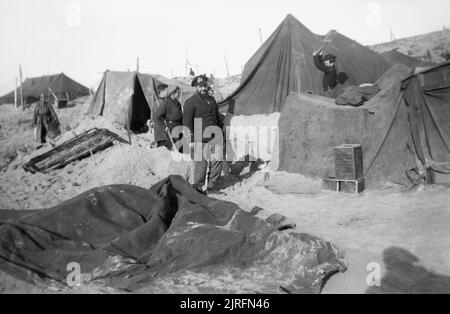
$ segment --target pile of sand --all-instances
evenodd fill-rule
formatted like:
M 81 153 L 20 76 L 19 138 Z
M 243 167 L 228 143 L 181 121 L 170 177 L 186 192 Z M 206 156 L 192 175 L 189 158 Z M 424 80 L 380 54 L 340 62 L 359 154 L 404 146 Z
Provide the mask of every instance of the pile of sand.
M 33 174 L 25 171 L 22 166 L 32 158 L 42 154 L 53 148 L 50 144 L 40 145 L 34 141 L 31 123 L 33 108 L 25 111 L 18 110 L 12 106 L 1 106 L 0 111 L 1 123 L 1 156 L 5 156 L 0 172 L 0 208 L 17 209 L 34 209 L 52 206 L 71 198 L 93 187 L 112 184 L 132 184 L 147 188 L 171 174 L 178 174 L 188 179 L 192 168 L 190 162 L 174 161 L 173 153 L 164 148 L 152 148 L 150 133 L 140 135 L 130 134 L 131 145 L 115 141 L 113 146 L 81 160 L 72 163 L 60 169 L 53 170 L 46 174 L 40 173 Z M 61 123 L 62 134 L 53 140 L 55 144 L 59 145 L 92 128 L 106 128 L 128 141 L 128 132 L 119 125 L 101 117 L 92 119 L 84 114 L 89 105 L 88 101 L 69 108 L 57 109 L 57 113 Z

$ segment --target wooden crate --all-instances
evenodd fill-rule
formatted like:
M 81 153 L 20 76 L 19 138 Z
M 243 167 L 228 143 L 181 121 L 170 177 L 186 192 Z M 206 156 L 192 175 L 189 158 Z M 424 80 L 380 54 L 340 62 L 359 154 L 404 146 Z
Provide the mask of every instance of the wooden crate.
M 340 191 L 346 193 L 353 193 L 358 194 L 365 190 L 365 182 L 364 178 L 361 178 L 357 180 L 346 180 L 340 181 Z
M 335 175 L 337 180 L 357 180 L 363 177 L 363 163 L 362 148 L 360 144 L 344 144 L 334 148 L 335 166 Z
M 327 191 L 333 191 L 338 192 L 339 190 L 339 181 L 335 180 L 337 179 L 332 179 L 324 178 L 326 179 L 322 179 L 322 190 Z
M 351 193 L 358 194 L 364 191 L 365 187 L 365 182 L 364 178 L 361 178 L 357 180 L 339 180 L 335 178 L 326 178 L 322 179 L 322 190 L 326 191 L 330 191 L 347 193 Z

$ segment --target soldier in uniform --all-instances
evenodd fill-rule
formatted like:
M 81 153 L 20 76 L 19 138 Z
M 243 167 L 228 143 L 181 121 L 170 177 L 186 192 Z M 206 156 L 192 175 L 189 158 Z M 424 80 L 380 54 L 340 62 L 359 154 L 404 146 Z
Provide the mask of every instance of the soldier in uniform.
M 182 125 L 183 115 L 181 105 L 178 99 L 180 95 L 180 88 L 175 85 L 166 88 L 165 93 L 166 98 L 156 111 L 155 116 L 155 120 L 161 123 L 165 126 L 165 130 L 168 137 L 170 134 L 175 127 Z M 166 142 L 166 147 L 170 150 L 172 149 L 172 145 L 170 140 Z M 178 140 L 177 138 L 173 141 Z
M 191 152 L 195 146 L 197 150 L 200 146 L 203 152 L 207 152 L 206 157 L 202 152 L 201 160 L 194 160 L 194 179 L 193 186 L 201 190 L 207 178 L 208 182 L 207 190 L 211 191 L 216 189 L 216 184 L 220 178 L 222 169 L 222 162 L 223 156 L 219 158 L 215 158 L 216 146 L 211 144 L 211 138 L 204 137 L 204 130 L 210 126 L 216 126 L 221 133 L 222 123 L 219 113 L 217 104 L 213 97 L 208 94 L 208 79 L 205 75 L 201 75 L 194 78 L 191 85 L 196 88 L 196 93 L 185 102 L 183 116 L 183 125 L 191 131 L 191 139 L 190 146 Z M 200 118 L 202 123 L 201 135 L 194 136 L 194 119 Z M 194 140 L 200 140 L 202 143 L 194 143 Z M 219 150 L 223 151 L 223 145 Z M 209 175 L 207 172 L 209 163 Z
M 322 82 L 323 86 L 323 90 L 328 93 L 329 97 L 336 98 L 336 93 L 335 88 L 338 83 L 337 77 L 336 60 L 336 56 L 329 54 L 323 56 L 323 48 L 318 49 L 320 50 L 314 52 L 313 56 L 315 65 L 317 69 L 324 73 Z
M 151 121 L 153 129 L 154 135 L 154 141 L 156 142 L 157 146 L 157 147 L 166 146 L 167 142 L 166 132 L 165 131 L 165 127 L 162 121 L 156 119 L 156 114 L 159 108 L 165 100 L 164 96 L 164 91 L 167 87 L 168 86 L 164 84 L 160 84 L 156 89 L 157 96 L 154 98 L 156 98 L 156 102 L 153 106 L 152 121 Z

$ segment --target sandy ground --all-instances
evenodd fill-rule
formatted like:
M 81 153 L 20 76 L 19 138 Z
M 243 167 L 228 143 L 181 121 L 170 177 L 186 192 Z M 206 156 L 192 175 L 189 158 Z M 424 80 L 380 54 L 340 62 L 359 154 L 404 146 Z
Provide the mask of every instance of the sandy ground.
M 402 187 L 388 184 L 384 190 L 368 190 L 359 195 L 341 194 L 321 191 L 320 181 L 294 174 L 268 171 L 269 167 L 259 170 L 243 162 L 232 165 L 232 173 L 222 181 L 223 193 L 211 196 L 237 203 L 246 211 L 258 207 L 264 209 L 257 214 L 263 219 L 274 213 L 285 215 L 296 223 L 296 231 L 309 233 L 328 239 L 346 252 L 349 264 L 349 269 L 345 273 L 333 275 L 324 288 L 323 293 L 432 292 L 450 292 L 450 188 L 436 185 L 401 192 Z M 132 135 L 132 145 L 116 143 L 113 147 L 98 153 L 92 158 L 87 158 L 46 174 L 31 174 L 22 170 L 22 164 L 51 148 L 49 144 L 39 148 L 32 137 L 31 120 L 31 111 L 22 112 L 9 105 L 0 106 L 0 208 L 20 210 L 53 206 L 95 186 L 120 183 L 128 183 L 148 188 L 156 182 L 170 174 L 180 174 L 188 178 L 189 171 L 186 164 L 172 161 L 170 153 L 164 148 L 150 148 L 149 134 Z M 106 127 L 126 138 L 126 134 L 123 129 L 100 118 L 93 120 L 83 115 L 88 105 L 87 101 L 57 111 L 64 133 L 56 140 L 58 144 L 92 127 Z M 0 292 L 13 292 L 52 293 L 52 291 L 24 283 L 0 272 Z M 370 262 L 380 263 L 381 288 L 371 288 L 366 284 L 367 267 Z M 111 292 L 106 289 L 95 288 L 85 288 L 79 292 Z
M 378 53 L 396 49 L 400 52 L 413 57 L 426 61 L 430 61 L 434 63 L 441 63 L 446 61 L 442 54 L 450 52 L 450 29 L 445 29 L 443 30 L 396 40 L 371 46 L 370 48 Z

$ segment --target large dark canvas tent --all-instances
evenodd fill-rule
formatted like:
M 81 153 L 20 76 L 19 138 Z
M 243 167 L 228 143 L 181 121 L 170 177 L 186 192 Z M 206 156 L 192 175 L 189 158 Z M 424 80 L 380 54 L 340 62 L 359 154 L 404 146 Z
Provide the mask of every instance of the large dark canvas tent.
M 313 52 L 319 48 L 321 43 L 320 39 L 291 15 L 288 15 L 273 33 L 256 52 L 245 65 L 240 85 L 230 96 L 235 102 L 235 114 L 249 114 L 270 113 L 280 111 L 289 92 L 296 91 L 320 93 L 322 88 L 320 72 L 316 70 L 312 59 Z
M 22 85 L 22 93 L 24 100 L 28 103 L 38 101 L 41 94 L 50 95 L 50 90 L 59 98 L 68 99 L 74 99 L 83 96 L 89 95 L 90 93 L 89 89 L 81 84 L 75 81 L 63 73 L 59 74 L 29 78 L 24 81 Z M 1 97 L 0 98 L 0 104 L 14 103 L 14 91 L 13 91 Z M 16 91 L 19 98 L 19 90 Z
M 388 51 L 386 51 L 379 54 L 386 60 L 386 62 L 391 66 L 398 63 L 402 64 L 414 70 L 415 69 L 419 67 L 422 68 L 429 67 L 435 65 L 435 64 L 428 62 L 423 61 L 416 58 L 411 57 L 400 52 L 395 49 L 392 50 Z
M 91 117 L 102 115 L 127 127 L 133 130 L 139 130 L 150 118 L 154 108 L 158 105 L 156 98 L 157 90 L 158 86 L 162 85 L 166 86 L 172 84 L 180 86 L 182 93 L 182 103 L 194 91 L 191 87 L 166 79 L 164 82 L 151 75 L 135 72 L 129 72 L 109 71 L 108 69 L 105 73 L 93 98 L 90 106 L 87 112 Z
M 364 173 L 369 185 L 374 186 L 387 181 L 408 185 L 425 179 L 438 183 L 450 183 L 450 63 L 446 63 L 408 77 L 412 70 L 399 64 L 392 68 L 377 82 L 382 90 L 364 105 L 358 108 L 337 106 L 327 98 L 317 96 L 293 93 L 288 98 L 279 121 L 280 136 L 278 160 L 274 160 L 276 169 L 305 174 L 318 178 L 334 177 L 334 166 L 333 147 L 344 143 L 351 144 L 362 144 Z
M 245 66 L 240 85 L 227 99 L 220 104 L 224 109 L 231 101 L 235 101 L 234 114 L 265 114 L 282 111 L 286 98 L 290 92 L 312 93 L 318 95 L 325 95 L 322 88 L 322 73 L 314 66 L 313 53 L 322 46 L 326 53 L 330 52 L 337 55 L 338 70 L 345 71 L 347 75 L 354 84 L 373 82 L 389 68 L 383 58 L 369 49 L 333 31 L 324 37 L 316 35 L 299 22 L 296 18 L 289 14 L 272 34 L 250 59 Z

